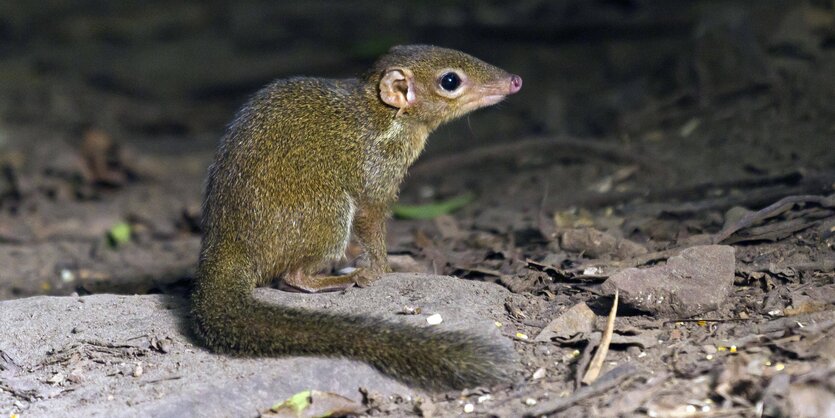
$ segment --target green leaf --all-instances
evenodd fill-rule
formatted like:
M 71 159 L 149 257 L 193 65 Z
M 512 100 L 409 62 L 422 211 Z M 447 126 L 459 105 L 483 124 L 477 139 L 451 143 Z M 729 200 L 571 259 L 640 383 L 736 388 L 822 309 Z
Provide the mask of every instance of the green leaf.
M 296 414 L 300 414 L 305 409 L 311 405 L 311 391 L 307 390 L 295 394 L 286 400 L 273 406 L 271 409 L 273 412 L 277 412 L 288 409 L 292 411 Z
M 451 213 L 467 205 L 475 199 L 474 193 L 467 193 L 444 201 L 423 205 L 395 205 L 393 208 L 393 213 L 396 217 L 404 219 L 432 219 L 442 215 Z
M 113 226 L 109 229 L 107 234 L 110 241 L 111 245 L 115 247 L 128 242 L 131 237 L 131 226 L 126 222 L 119 222 Z

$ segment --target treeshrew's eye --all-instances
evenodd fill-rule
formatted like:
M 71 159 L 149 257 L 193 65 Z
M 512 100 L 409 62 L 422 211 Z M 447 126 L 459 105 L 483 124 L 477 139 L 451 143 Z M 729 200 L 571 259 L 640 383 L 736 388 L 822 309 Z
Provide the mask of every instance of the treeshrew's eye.
M 460 85 L 461 81 L 460 77 L 454 72 L 448 72 L 441 77 L 440 82 L 441 87 L 445 90 L 451 92 L 456 90 Z

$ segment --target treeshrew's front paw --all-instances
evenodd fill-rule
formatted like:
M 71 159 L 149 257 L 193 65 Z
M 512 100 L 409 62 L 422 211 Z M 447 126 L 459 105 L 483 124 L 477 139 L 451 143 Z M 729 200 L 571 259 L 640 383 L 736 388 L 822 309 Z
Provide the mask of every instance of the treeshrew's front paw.
M 368 269 L 362 269 L 357 271 L 353 278 L 355 284 L 359 287 L 367 287 L 377 280 L 382 276 L 383 272 L 367 270 Z

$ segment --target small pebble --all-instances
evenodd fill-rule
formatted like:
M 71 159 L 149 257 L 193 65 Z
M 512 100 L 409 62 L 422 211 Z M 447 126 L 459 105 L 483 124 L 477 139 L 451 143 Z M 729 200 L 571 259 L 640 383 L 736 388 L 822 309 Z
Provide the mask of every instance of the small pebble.
M 525 401 L 524 401 L 527 406 L 533 406 L 537 404 L 537 400 L 533 398 L 526 398 Z
M 426 318 L 427 323 L 431 325 L 437 325 L 442 323 L 443 319 L 441 315 L 439 314 L 433 314 Z
M 546 345 L 539 345 L 534 348 L 534 349 L 537 355 L 546 356 L 550 356 L 552 353 L 550 347 Z
M 532 378 L 533 380 L 537 380 L 543 378 L 546 374 L 546 370 L 544 367 L 540 367 L 533 373 Z
M 597 267 L 589 267 L 585 269 L 584 269 L 582 273 L 583 275 L 587 275 L 591 276 L 599 274 L 601 271 L 601 269 Z
M 404 315 L 416 315 L 421 313 L 422 311 L 421 307 L 417 306 L 411 306 L 407 305 L 402 308 L 402 309 L 400 313 Z
M 159 340 L 158 348 L 159 346 L 159 351 L 163 353 L 169 353 L 171 350 L 172 342 L 168 339 L 164 339 L 160 341 Z
M 65 377 L 62 373 L 58 372 L 48 379 L 47 380 L 48 383 L 54 384 L 58 384 L 64 381 Z
M 474 410 L 475 409 L 473 404 L 469 403 L 468 403 L 464 405 L 463 409 L 465 413 L 472 413 Z
M 684 124 L 680 129 L 679 134 L 683 137 L 687 137 L 691 135 L 699 126 L 702 122 L 697 118 L 692 118 Z
M 67 269 L 62 269 L 60 273 L 61 279 L 64 283 L 69 283 L 75 281 L 75 275 L 71 270 Z
M 67 380 L 71 382 L 72 383 L 80 383 L 83 379 L 83 373 L 81 369 L 79 368 L 75 368 L 77 369 L 72 370 L 68 376 L 67 375 Z

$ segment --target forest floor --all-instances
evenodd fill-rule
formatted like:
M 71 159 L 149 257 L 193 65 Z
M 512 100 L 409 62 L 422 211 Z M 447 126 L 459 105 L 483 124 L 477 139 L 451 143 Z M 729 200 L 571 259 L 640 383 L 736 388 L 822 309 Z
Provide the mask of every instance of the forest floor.
M 368 380 L 367 395 L 349 380 L 339 387 L 358 413 L 379 416 L 531 415 L 590 416 L 835 416 L 835 76 L 835 14 L 803 5 L 782 12 L 767 37 L 745 18 L 702 21 L 697 37 L 617 40 L 588 53 L 580 42 L 513 49 L 480 47 L 471 52 L 525 77 L 523 91 L 500 106 L 473 115 L 430 137 L 431 149 L 412 167 L 399 202 L 410 207 L 470 195 L 469 202 L 459 210 L 429 219 L 391 219 L 388 234 L 389 250 L 399 270 L 479 282 L 475 288 L 455 286 L 456 306 L 479 306 L 463 329 L 485 319 L 502 324 L 498 332 L 514 344 L 521 366 L 514 384 L 449 393 L 416 395 L 407 388 L 386 386 L 386 396 L 374 396 L 376 380 Z M 328 68 L 328 75 L 350 76 L 368 60 L 331 51 L 324 55 L 295 48 L 294 65 L 255 47 L 242 55 L 201 28 L 203 16 L 188 9 L 177 13 L 194 18 L 179 38 L 136 42 L 116 54 L 111 35 L 99 45 L 69 23 L 63 30 L 81 38 L 76 45 L 33 44 L 15 60 L 0 61 L 2 123 L 0 127 L 0 301 L 0 328 L 25 319 L 56 321 L 70 301 L 89 299 L 100 315 L 110 313 L 101 295 L 113 294 L 114 303 L 184 311 L 200 243 L 200 199 L 206 171 L 223 127 L 243 98 L 271 74 Z M 151 368 L 170 352 L 153 336 L 133 342 L 116 317 L 107 319 L 115 334 L 96 335 L 98 348 L 73 351 L 85 336 L 50 341 L 59 346 L 44 346 L 31 334 L 14 334 L 0 342 L 0 413 L 42 414 L 50 403 L 97 382 L 115 393 L 131 393 L 121 413 L 130 416 L 131 407 L 172 396 L 179 383 L 146 393 L 135 363 Z M 220 374 L 191 375 L 225 389 L 216 378 L 226 372 L 177 321 L 168 321 L 180 363 L 197 356 Z M 168 78 L 167 65 L 147 66 L 148 57 L 192 57 L 186 52 L 213 44 L 217 55 L 194 64 L 217 70 Z M 113 409 L 113 395 L 89 393 L 76 404 L 60 403 L 64 414 L 98 401 Z M 597 379 L 583 384 L 595 351 L 611 342 Z M 286 371 L 247 362 L 250 372 L 278 380 Z M 123 371 L 94 379 L 72 378 L 121 363 Z M 267 414 L 272 403 L 250 402 L 235 411 Z M 617 288 L 620 302 L 612 328 L 606 323 Z M 141 311 L 115 310 L 133 321 L 144 321 Z M 640 60 L 632 56 L 641 47 L 658 53 Z M 386 288 L 413 290 L 423 285 L 410 282 Z M 67 364 L 70 354 L 93 361 Z M 351 289 L 349 297 L 360 298 L 365 289 Z M 352 245 L 344 266 L 358 255 Z M 266 394 L 262 399 L 283 400 L 282 395 Z M 37 360 L 21 350 L 41 351 Z M 590 78 L 573 83 L 586 70 Z

